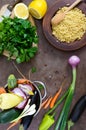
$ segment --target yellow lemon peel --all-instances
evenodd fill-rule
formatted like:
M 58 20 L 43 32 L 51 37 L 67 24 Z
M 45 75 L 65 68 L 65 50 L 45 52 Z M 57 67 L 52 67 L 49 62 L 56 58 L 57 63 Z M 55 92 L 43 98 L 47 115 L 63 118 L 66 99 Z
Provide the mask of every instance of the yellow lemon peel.
M 47 4 L 46 0 L 35 0 L 31 2 L 28 6 L 30 14 L 37 19 L 39 19 L 43 18 L 43 17 L 45 14 L 47 10 Z

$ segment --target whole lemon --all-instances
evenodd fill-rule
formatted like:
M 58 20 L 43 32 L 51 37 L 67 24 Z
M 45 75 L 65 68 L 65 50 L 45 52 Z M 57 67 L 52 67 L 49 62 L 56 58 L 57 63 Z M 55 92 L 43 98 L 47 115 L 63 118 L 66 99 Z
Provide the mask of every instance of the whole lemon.
M 39 19 L 43 18 L 43 17 L 45 14 L 47 10 L 47 4 L 46 0 L 34 0 L 28 5 L 29 11 L 29 13 L 34 17 L 37 19 Z

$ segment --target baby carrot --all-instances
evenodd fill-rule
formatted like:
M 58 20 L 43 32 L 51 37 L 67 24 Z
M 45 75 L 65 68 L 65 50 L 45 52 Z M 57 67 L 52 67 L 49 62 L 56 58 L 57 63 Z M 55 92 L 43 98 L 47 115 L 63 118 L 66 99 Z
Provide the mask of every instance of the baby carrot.
M 59 90 L 52 99 L 50 104 L 50 108 L 52 108 L 54 105 L 56 101 L 62 90 L 62 88 L 61 86 Z
M 46 103 L 43 108 L 45 109 L 49 106 L 52 99 L 52 97 L 50 97 L 48 101 Z
M 29 80 L 27 79 L 18 79 L 17 82 L 18 84 L 29 83 Z
M 0 94 L 5 93 L 6 93 L 6 92 L 5 88 L 1 87 L 0 88 Z
M 60 88 L 52 99 L 50 104 L 50 108 L 54 108 L 53 107 L 60 94 L 62 90 L 63 85 L 64 85 L 66 80 L 65 79 L 62 83 L 62 84 Z
M 6 129 L 9 130 L 13 127 L 17 125 L 17 124 L 21 122 L 21 120 L 16 121 L 18 122 L 14 122 Z
M 45 106 L 45 105 L 48 101 L 50 97 L 47 97 L 43 102 L 41 105 L 41 108 Z

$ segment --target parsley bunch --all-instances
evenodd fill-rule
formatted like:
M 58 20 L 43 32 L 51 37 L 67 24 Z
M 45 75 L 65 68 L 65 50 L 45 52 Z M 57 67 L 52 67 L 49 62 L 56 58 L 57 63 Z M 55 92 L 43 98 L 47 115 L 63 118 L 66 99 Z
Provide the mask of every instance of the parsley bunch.
M 2 22 L 0 24 L 0 54 L 3 54 L 4 49 L 5 50 L 9 52 L 9 58 L 10 60 L 12 56 L 16 57 L 16 62 L 19 63 L 26 61 L 28 61 L 32 58 L 33 58 L 36 53 L 38 49 L 37 46 L 33 46 L 33 44 L 37 44 L 38 42 L 38 36 L 36 30 L 36 26 L 32 26 L 30 21 L 29 20 L 25 20 L 14 17 L 16 18 L 12 19 L 9 16 L 8 18 L 4 18 Z

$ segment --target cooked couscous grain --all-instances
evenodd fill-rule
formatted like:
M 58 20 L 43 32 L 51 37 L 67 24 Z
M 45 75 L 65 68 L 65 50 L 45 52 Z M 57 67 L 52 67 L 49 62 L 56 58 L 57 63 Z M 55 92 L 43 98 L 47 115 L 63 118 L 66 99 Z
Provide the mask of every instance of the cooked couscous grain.
M 81 12 L 83 11 L 79 10 L 81 9 L 75 8 L 71 10 L 66 14 L 66 15 L 64 19 L 57 25 L 56 26 L 52 25 L 52 33 L 59 41 L 64 42 L 70 43 L 76 40 L 80 40 L 86 32 L 86 17 L 84 13 Z M 57 12 L 57 13 L 64 12 L 67 8 L 68 7 L 64 7 Z

